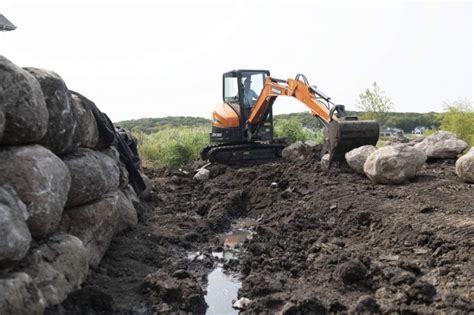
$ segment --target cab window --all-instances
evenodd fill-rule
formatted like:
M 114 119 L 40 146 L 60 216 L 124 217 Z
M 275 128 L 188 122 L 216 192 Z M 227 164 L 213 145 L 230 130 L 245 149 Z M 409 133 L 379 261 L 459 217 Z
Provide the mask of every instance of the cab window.
M 224 77 L 224 101 L 227 102 L 234 102 L 238 101 L 238 82 L 237 77 Z

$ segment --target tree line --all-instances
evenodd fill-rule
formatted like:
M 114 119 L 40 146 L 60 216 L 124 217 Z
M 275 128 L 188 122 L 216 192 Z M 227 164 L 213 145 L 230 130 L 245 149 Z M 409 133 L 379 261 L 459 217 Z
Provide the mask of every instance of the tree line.
M 378 84 L 375 81 L 372 85 L 359 95 L 356 105 L 358 111 L 348 111 L 348 116 L 357 116 L 361 119 L 373 119 L 377 120 L 382 128 L 396 128 L 401 129 L 406 133 L 410 133 L 417 127 L 424 127 L 425 129 L 436 130 L 441 129 L 453 132 L 471 144 L 474 143 L 474 108 L 472 102 L 466 99 L 460 99 L 443 103 L 444 112 L 440 113 L 433 112 L 425 113 L 399 112 L 393 112 L 394 104 Z M 116 124 L 127 129 L 141 132 L 145 134 L 151 134 L 172 128 L 207 128 L 210 132 L 211 124 L 211 120 L 200 117 L 194 117 L 172 116 L 173 117 L 155 118 L 147 118 L 117 122 Z M 284 126 L 286 120 L 296 120 L 305 128 L 315 131 L 323 127 L 318 120 L 309 113 L 300 113 L 284 114 L 275 116 L 275 125 Z

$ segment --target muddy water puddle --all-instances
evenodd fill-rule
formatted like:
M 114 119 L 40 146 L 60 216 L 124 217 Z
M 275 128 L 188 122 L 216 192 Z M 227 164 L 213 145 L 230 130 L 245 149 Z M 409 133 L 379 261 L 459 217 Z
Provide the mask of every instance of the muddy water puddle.
M 251 238 L 254 232 L 252 230 L 256 223 L 255 221 L 247 219 L 242 219 L 234 223 L 230 232 L 221 235 L 219 239 L 222 250 L 212 252 L 212 256 L 220 260 L 217 265 L 208 275 L 207 293 L 205 297 L 205 300 L 209 307 L 208 308 L 206 314 L 210 315 L 215 314 L 238 314 L 238 310 L 232 308 L 232 304 L 237 298 L 237 293 L 241 286 L 238 274 L 224 273 L 222 261 L 226 262 L 232 259 L 238 259 L 240 248 L 244 241 Z M 199 259 L 200 255 L 194 257 Z
M 238 310 L 233 309 L 232 306 L 233 301 L 237 299 L 237 293 L 241 286 L 241 283 L 236 276 L 224 273 L 222 266 L 217 266 L 208 276 L 208 280 L 207 293 L 205 297 L 205 300 L 209 307 L 208 308 L 206 314 L 210 315 L 213 314 L 238 314 Z
M 233 249 L 240 246 L 246 239 L 251 238 L 252 234 L 252 232 L 248 230 L 241 228 L 234 230 L 229 233 L 222 236 L 224 248 L 228 248 Z

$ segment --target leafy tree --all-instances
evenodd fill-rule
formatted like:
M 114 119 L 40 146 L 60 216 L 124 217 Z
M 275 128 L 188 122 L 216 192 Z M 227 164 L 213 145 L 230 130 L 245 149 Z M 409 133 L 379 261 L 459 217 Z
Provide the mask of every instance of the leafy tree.
M 373 119 L 378 121 L 381 125 L 385 125 L 387 117 L 387 113 L 391 111 L 393 107 L 393 104 L 389 98 L 385 94 L 383 90 L 374 82 L 371 88 L 366 89 L 365 92 L 360 94 L 357 103 L 357 108 L 364 112 L 362 116 L 363 119 Z
M 289 119 L 280 119 L 275 125 L 275 135 L 278 137 L 284 137 L 288 138 L 293 142 L 299 140 L 304 141 L 308 138 L 303 129 L 303 126 L 301 122 L 295 118 L 291 118 Z
M 472 102 L 467 99 L 459 99 L 454 101 L 444 103 L 444 108 L 446 111 L 443 115 L 441 119 L 441 129 L 455 133 L 459 137 L 474 146 L 474 107 Z

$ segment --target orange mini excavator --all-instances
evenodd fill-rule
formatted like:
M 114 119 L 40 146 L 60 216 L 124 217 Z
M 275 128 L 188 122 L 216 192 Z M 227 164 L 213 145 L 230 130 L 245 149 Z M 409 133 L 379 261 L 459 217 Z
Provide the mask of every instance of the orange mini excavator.
M 273 136 L 273 123 L 272 106 L 278 96 L 289 96 L 294 97 L 306 105 L 314 116 L 324 125 L 324 141 L 322 155 L 329 154 L 329 161 L 338 160 L 343 160 L 345 153 L 357 147 L 369 144 L 374 145 L 378 142 L 379 126 L 376 121 L 359 121 L 357 117 L 350 117 L 346 115 L 345 106 L 332 104 L 331 99 L 314 86 L 310 85 L 304 75 L 299 74 L 293 79 L 283 80 L 272 78 L 268 70 L 235 70 L 223 74 L 223 103 L 218 105 L 212 113 L 212 131 L 209 138 L 214 144 L 203 149 L 201 153 L 202 159 L 225 164 L 248 163 L 270 160 L 280 158 L 284 144 L 278 142 Z

